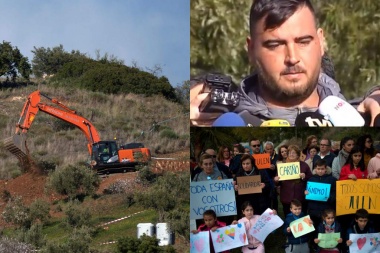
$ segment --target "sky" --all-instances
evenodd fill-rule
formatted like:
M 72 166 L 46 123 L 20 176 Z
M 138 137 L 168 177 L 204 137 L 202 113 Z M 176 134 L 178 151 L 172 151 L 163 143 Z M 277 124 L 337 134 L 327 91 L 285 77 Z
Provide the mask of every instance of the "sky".
M 31 51 L 36 47 L 53 48 L 62 44 L 65 51 L 78 50 L 82 53 L 86 53 L 92 58 L 96 59 L 96 52 L 100 51 L 101 57 L 106 53 L 124 61 L 125 65 L 130 66 L 134 61 L 141 69 L 152 68 L 157 64 L 162 67 L 162 74 L 168 78 L 172 86 L 176 86 L 190 78 L 190 0 L 36 0 L 32 1 L 24 0 L 0 0 L 1 11 L 0 20 L 0 42 L 7 41 L 14 47 L 18 48 L 24 56 L 28 57 L 30 64 L 34 55 Z

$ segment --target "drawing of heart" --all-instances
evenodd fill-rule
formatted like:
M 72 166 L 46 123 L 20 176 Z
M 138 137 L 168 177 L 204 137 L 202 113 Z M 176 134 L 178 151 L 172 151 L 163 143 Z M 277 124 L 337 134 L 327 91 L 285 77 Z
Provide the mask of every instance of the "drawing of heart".
M 307 225 L 311 227 L 312 226 L 312 222 L 311 219 L 308 218 L 304 218 L 303 220 Z
M 200 239 L 194 242 L 196 250 L 198 251 L 196 252 L 202 252 L 204 248 L 205 244 L 204 240 L 202 239 L 204 238 L 200 238 Z
M 363 238 L 359 238 L 357 241 L 358 248 L 359 250 L 362 249 L 366 242 L 366 238 L 365 237 Z
M 246 234 L 240 234 L 239 239 L 240 237 L 240 240 L 244 245 L 246 241 Z
M 233 228 L 232 227 L 229 231 L 228 228 L 225 232 L 225 234 L 232 238 L 233 240 L 235 236 L 235 229 Z

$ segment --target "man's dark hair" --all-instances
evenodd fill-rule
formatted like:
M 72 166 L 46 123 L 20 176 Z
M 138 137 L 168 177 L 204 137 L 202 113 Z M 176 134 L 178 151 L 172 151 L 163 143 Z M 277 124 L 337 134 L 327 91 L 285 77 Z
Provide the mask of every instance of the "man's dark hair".
M 324 137 L 320 139 L 320 141 L 325 140 L 329 141 L 328 142 L 328 146 L 330 146 L 330 148 L 332 144 L 330 139 Z
M 356 220 L 360 218 L 367 219 L 369 218 L 369 214 L 367 210 L 365 209 L 358 209 L 355 214 L 355 220 Z
M 217 217 L 215 211 L 211 209 L 207 210 L 203 213 L 203 216 L 207 215 L 210 216 L 214 217 L 216 220 Z
M 251 7 L 250 12 L 250 28 L 251 36 L 255 28 L 255 27 L 260 20 L 265 17 L 264 24 L 264 30 L 276 28 L 280 26 L 290 17 L 301 7 L 306 6 L 312 13 L 316 22 L 315 11 L 310 1 L 308 0 L 254 0 Z

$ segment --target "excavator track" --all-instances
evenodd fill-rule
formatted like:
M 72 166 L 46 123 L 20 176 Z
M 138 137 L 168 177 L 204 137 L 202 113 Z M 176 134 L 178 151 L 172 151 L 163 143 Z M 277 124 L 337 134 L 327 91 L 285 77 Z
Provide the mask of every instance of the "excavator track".
M 31 158 L 28 151 L 26 144 L 26 140 L 25 135 L 14 135 L 10 137 L 3 140 L 3 142 L 4 148 L 10 152 L 17 157 L 20 163 L 20 164 L 24 171 L 27 171 L 31 169 Z

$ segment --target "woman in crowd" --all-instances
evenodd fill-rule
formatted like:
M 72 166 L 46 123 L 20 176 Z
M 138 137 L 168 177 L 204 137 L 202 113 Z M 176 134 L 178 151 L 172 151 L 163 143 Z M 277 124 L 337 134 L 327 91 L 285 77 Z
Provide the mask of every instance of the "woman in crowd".
M 302 151 L 302 153 L 300 159 L 302 161 L 304 161 L 308 159 L 310 155 L 308 152 L 310 146 L 317 146 L 318 144 L 318 140 L 316 136 L 315 135 L 311 135 L 307 137 L 306 142 L 306 146 Z
M 277 163 L 281 163 L 285 162 L 287 157 L 288 157 L 288 145 L 284 145 L 286 144 L 282 145 L 278 148 L 278 156 Z
M 340 150 L 337 156 L 337 157 L 334 158 L 332 165 L 332 175 L 337 179 L 341 178 L 340 177 L 340 173 L 342 168 L 345 164 L 350 153 L 354 145 L 354 141 L 353 138 L 349 137 L 345 137 L 341 140 L 340 145 Z
M 192 181 L 199 181 L 214 180 L 218 180 L 227 179 L 228 178 L 225 173 L 219 170 L 215 165 L 213 160 L 213 156 L 208 154 L 203 154 L 202 156 L 201 154 L 199 165 L 202 169 L 201 171 L 196 174 L 195 175 Z
M 367 169 L 368 165 L 368 164 L 371 158 L 373 158 L 376 154 L 373 144 L 373 140 L 370 134 L 366 134 L 359 137 L 356 143 L 360 148 L 363 154 L 364 164 Z
M 354 146 L 351 150 L 351 151 L 345 164 L 342 168 L 340 173 L 340 177 L 339 180 L 344 180 L 351 179 L 355 181 L 355 180 L 360 179 L 366 179 L 368 176 L 368 172 L 364 164 L 363 154 L 362 153 L 359 146 Z
M 231 158 L 231 151 L 229 147 L 225 146 L 221 146 L 219 149 L 217 159 L 217 161 L 229 167 Z
M 230 162 L 229 168 L 234 178 L 239 169 L 241 166 L 241 158 L 244 154 L 245 152 L 244 147 L 240 144 L 235 144 L 233 148 L 234 157 L 232 158 Z
M 270 187 L 269 178 L 267 173 L 265 169 L 261 170 L 258 169 L 255 164 L 255 159 L 251 155 L 245 154 L 241 158 L 241 167 L 237 173 L 233 181 L 237 182 L 237 178 L 240 177 L 260 175 L 261 179 L 261 183 L 260 186 L 262 190 L 262 193 L 255 193 L 239 195 L 236 195 L 236 201 L 237 207 L 240 207 L 245 201 L 249 201 L 253 204 L 253 208 L 256 214 L 261 215 L 270 205 Z M 239 185 L 235 184 L 235 190 L 238 191 L 238 186 Z
M 302 210 L 307 210 L 307 205 L 305 199 L 305 194 L 304 194 L 306 187 L 306 183 L 308 179 L 312 176 L 309 166 L 304 162 L 300 161 L 301 151 L 298 146 L 294 145 L 290 145 L 288 148 L 288 156 L 285 163 L 294 162 L 300 162 L 300 170 L 299 179 L 296 179 L 280 181 L 281 176 L 277 175 L 274 179 L 276 183 L 280 186 L 280 200 L 283 206 L 283 209 L 285 216 L 290 212 L 290 202 L 294 199 L 299 200 L 302 204 Z M 279 166 L 277 171 L 279 173 Z
M 314 166 L 313 165 L 313 160 L 315 155 L 318 154 L 319 150 L 318 146 L 317 146 L 311 145 L 313 146 L 310 146 L 308 150 L 309 156 L 309 158 L 304 161 L 308 164 L 308 165 L 312 173 L 312 171 Z

